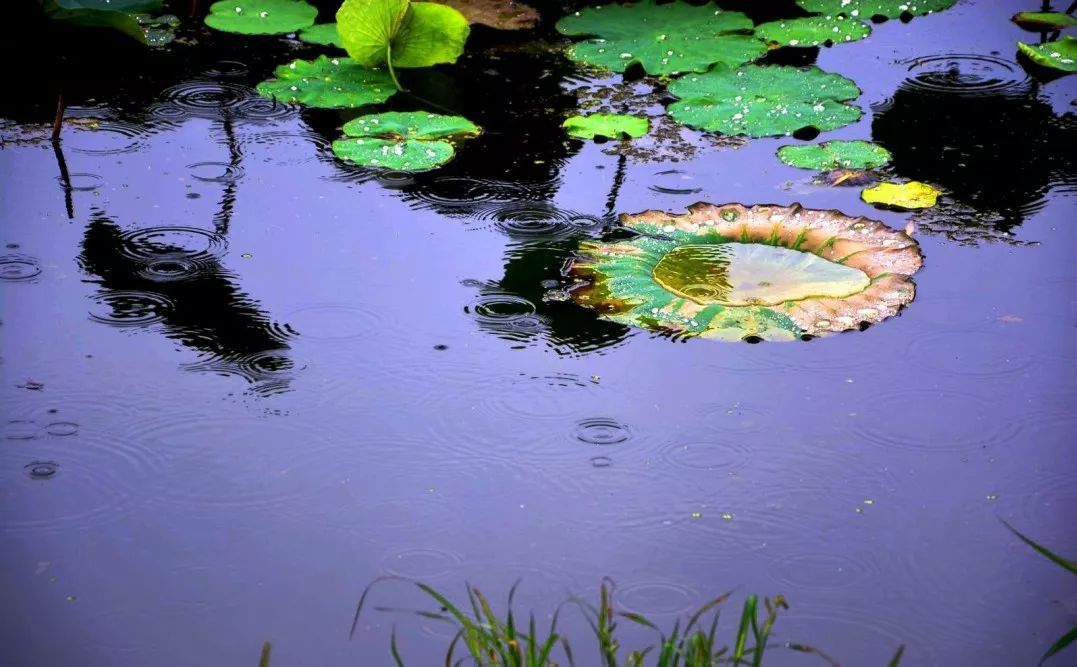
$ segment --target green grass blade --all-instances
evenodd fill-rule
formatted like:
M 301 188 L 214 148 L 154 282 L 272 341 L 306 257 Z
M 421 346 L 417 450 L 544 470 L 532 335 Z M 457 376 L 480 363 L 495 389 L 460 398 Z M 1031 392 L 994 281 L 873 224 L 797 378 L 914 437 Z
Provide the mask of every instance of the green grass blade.
M 891 660 L 888 664 L 888 667 L 899 667 L 899 665 L 904 653 L 905 647 L 904 645 L 900 645 L 895 654 Z
M 1077 562 L 1067 560 L 1058 555 L 1021 533 L 1004 520 L 999 519 L 1005 526 L 1019 538 L 1028 545 L 1049 559 L 1073 574 L 1077 574 Z
M 269 667 L 270 661 L 271 647 L 271 643 L 267 641 L 262 644 L 259 662 L 259 667 Z
M 812 654 L 817 656 L 828 663 L 832 667 L 841 667 L 839 663 L 828 655 L 819 649 L 808 645 L 793 643 L 788 643 L 784 646 L 791 650 L 808 654 Z M 895 658 L 900 659 L 905 646 L 901 646 Z
M 715 607 L 721 604 L 730 597 L 731 592 L 727 592 L 710 601 L 704 605 L 693 614 L 685 628 L 685 634 L 688 634 L 702 616 Z
M 397 667 L 405 667 L 405 664 L 402 659 L 398 650 L 396 639 L 396 632 L 394 627 L 391 633 L 390 651 L 395 663 Z
M 749 595 L 745 601 L 736 638 L 733 655 L 733 664 L 737 665 L 741 663 L 743 657 L 750 626 L 754 621 L 756 611 L 757 599 L 755 595 Z
M 1077 627 L 1075 627 L 1057 640 L 1048 650 L 1041 659 L 1039 665 L 1043 665 L 1044 662 L 1070 645 L 1077 641 Z
M 463 630 L 459 630 L 454 636 L 448 647 L 444 664 L 444 667 L 452 667 L 452 660 L 455 648 L 463 634 Z

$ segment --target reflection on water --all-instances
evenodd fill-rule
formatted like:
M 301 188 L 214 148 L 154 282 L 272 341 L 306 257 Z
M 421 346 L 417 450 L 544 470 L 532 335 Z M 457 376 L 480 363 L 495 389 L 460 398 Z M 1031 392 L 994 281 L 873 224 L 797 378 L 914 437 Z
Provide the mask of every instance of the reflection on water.
M 910 75 L 886 103 L 875 109 L 872 137 L 893 153 L 892 167 L 900 176 L 937 184 L 959 204 L 948 211 L 929 211 L 924 214 L 925 229 L 943 231 L 958 240 L 1002 237 L 1046 204 L 1045 196 L 1053 186 L 1075 182 L 1073 155 L 1077 154 L 1077 124 L 1071 112 L 1058 117 L 1049 105 L 1038 98 L 1038 87 L 1016 63 L 991 56 L 956 54 L 918 58 L 905 64 Z

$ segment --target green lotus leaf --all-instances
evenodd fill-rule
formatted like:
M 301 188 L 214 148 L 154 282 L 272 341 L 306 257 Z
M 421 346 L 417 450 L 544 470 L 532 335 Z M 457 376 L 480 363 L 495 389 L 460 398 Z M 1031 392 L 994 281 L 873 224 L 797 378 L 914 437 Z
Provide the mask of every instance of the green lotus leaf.
M 290 33 L 313 25 L 317 14 L 317 9 L 301 0 L 222 0 L 210 5 L 210 12 L 205 19 L 206 25 L 219 31 L 253 35 L 269 35 Z
M 514 0 L 432 0 L 438 3 L 452 7 L 464 15 L 471 24 L 482 24 L 499 30 L 520 30 L 534 28 L 540 18 L 539 13 L 530 6 Z
M 954 5 L 957 0 L 797 0 L 798 5 L 809 12 L 833 16 L 840 14 L 864 20 L 880 17 L 892 19 L 908 15 L 915 16 L 928 14 L 944 10 Z
M 916 296 L 912 276 L 923 263 L 917 242 L 875 220 L 849 217 L 835 211 L 808 210 L 799 207 L 698 204 L 691 205 L 685 215 L 653 211 L 621 216 L 620 224 L 641 234 L 628 241 L 580 243 L 580 256 L 570 264 L 569 273 L 581 282 L 570 292 L 575 302 L 594 309 L 606 320 L 681 336 L 695 336 L 725 340 L 791 340 L 860 328 L 894 315 Z
M 841 15 L 830 15 L 826 16 L 813 16 L 775 21 L 762 24 L 756 27 L 756 35 L 765 42 L 782 46 L 801 47 L 814 47 L 855 41 L 868 37 L 871 33 L 870 26 L 862 21 Z
M 382 103 L 398 91 L 387 72 L 365 69 L 346 57 L 332 58 L 323 55 L 311 61 L 299 60 L 278 67 L 275 72 L 276 78 L 258 84 L 257 89 L 261 95 L 287 103 L 320 108 L 350 108 Z
M 1070 15 L 1058 12 L 1021 12 L 1014 15 L 1011 20 L 1023 29 L 1036 32 L 1046 32 L 1063 30 L 1077 25 L 1077 18 Z
M 843 103 L 859 96 L 861 92 L 854 82 L 837 74 L 825 72 L 814 66 L 804 69 L 785 66 L 759 66 L 749 65 L 734 71 L 716 70 L 675 80 L 669 85 L 669 92 L 680 99 L 667 109 L 674 120 L 694 128 L 731 135 L 744 135 L 752 137 L 789 135 L 802 128 L 813 127 L 821 131 L 833 130 L 854 122 L 861 117 L 860 108 Z
M 592 139 L 598 136 L 614 139 L 619 139 L 623 136 L 635 138 L 645 136 L 650 128 L 648 118 L 636 116 L 616 114 L 597 113 L 584 116 L 574 116 L 567 119 L 562 126 L 570 136 L 585 139 Z
M 113 29 L 149 46 L 162 46 L 173 41 L 175 27 L 180 24 L 178 18 L 172 15 L 149 15 L 163 10 L 161 0 L 85 0 L 43 0 L 42 7 L 45 13 L 50 19 L 84 27 Z
M 433 169 L 451 160 L 455 153 L 454 145 L 444 139 L 473 137 L 479 134 L 481 129 L 463 117 L 442 115 L 423 112 L 388 112 L 358 117 L 345 124 L 343 129 L 347 137 L 334 141 L 333 150 L 338 157 L 369 167 L 415 172 Z
M 679 1 L 658 6 L 654 0 L 646 0 L 633 5 L 609 5 L 585 8 L 560 20 L 556 26 L 558 31 L 568 36 L 589 36 L 593 39 L 574 45 L 568 54 L 572 60 L 616 72 L 623 72 L 630 65 L 639 63 L 648 74 L 665 75 L 683 72 L 702 72 L 716 64 L 726 67 L 735 67 L 760 57 L 766 53 L 766 47 L 758 40 L 744 34 L 752 30 L 752 22 L 742 13 L 717 10 L 712 4 L 696 6 Z
M 1059 40 L 1036 45 L 1031 45 L 1019 42 L 1017 44 L 1019 51 L 1033 62 L 1041 66 L 1066 73 L 1072 73 L 1077 72 L 1077 38 L 1065 36 Z
M 847 141 L 835 140 L 815 145 L 789 145 L 780 147 L 777 154 L 780 160 L 793 167 L 823 171 L 842 168 L 849 169 L 865 169 L 879 167 L 888 163 L 891 158 L 890 152 L 877 144 L 859 140 Z
M 335 46 L 343 49 L 343 44 L 338 32 L 337 24 L 335 23 L 316 24 L 299 32 L 298 36 L 300 40 L 307 43 L 325 46 Z
M 375 67 L 387 63 L 394 67 L 414 68 L 454 62 L 462 54 L 470 29 L 467 19 L 456 10 L 448 6 L 429 2 L 410 2 L 406 0 L 345 0 L 337 13 L 338 30 L 345 49 L 356 62 L 367 67 Z

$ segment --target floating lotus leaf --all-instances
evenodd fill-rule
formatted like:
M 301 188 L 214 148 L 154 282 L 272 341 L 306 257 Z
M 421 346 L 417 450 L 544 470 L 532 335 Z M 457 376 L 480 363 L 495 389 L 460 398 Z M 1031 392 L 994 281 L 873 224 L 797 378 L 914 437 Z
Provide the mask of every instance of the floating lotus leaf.
M 291 33 L 314 24 L 318 9 L 300 0 L 222 0 L 210 6 L 210 12 L 205 19 L 206 25 L 217 30 L 231 33 L 267 35 Z
M 339 33 L 346 51 L 357 63 L 371 68 L 384 64 L 402 68 L 425 67 L 443 63 L 453 63 L 463 51 L 470 29 L 467 19 L 451 7 L 430 2 L 410 2 L 406 0 L 344 0 L 336 15 Z
M 620 216 L 621 224 L 642 234 L 635 239 L 610 243 L 591 241 L 580 243 L 580 256 L 570 265 L 570 273 L 584 282 L 571 293 L 575 302 L 596 309 L 602 317 L 619 323 L 677 334 L 731 340 L 789 340 L 853 329 L 891 317 L 914 298 L 916 288 L 910 276 L 921 267 L 922 258 L 916 241 L 876 221 L 846 216 L 835 211 L 808 210 L 799 207 L 697 204 L 681 215 L 655 211 Z
M 343 45 L 338 32 L 337 23 L 333 23 L 317 24 L 300 31 L 298 36 L 300 40 L 307 43 L 325 46 L 335 46 L 343 49 Z
M 311 61 L 299 60 L 278 67 L 275 71 L 276 78 L 258 84 L 257 89 L 261 95 L 287 103 L 322 108 L 352 108 L 381 103 L 396 93 L 397 89 L 387 73 L 363 68 L 346 57 L 332 58 L 323 55 Z
M 674 74 L 682 72 L 702 72 L 717 64 L 727 67 L 735 67 L 765 55 L 766 47 L 758 40 L 743 33 L 752 31 L 752 22 L 742 13 L 717 10 L 712 4 L 696 6 L 679 1 L 658 6 L 654 0 L 646 0 L 633 5 L 609 5 L 585 8 L 574 14 L 562 18 L 557 24 L 558 31 L 569 36 L 594 36 L 590 40 L 574 45 L 568 55 L 575 61 L 621 73 L 630 65 L 638 63 L 650 74 Z
M 862 169 L 879 167 L 888 163 L 891 158 L 890 152 L 877 144 L 859 140 L 848 141 L 835 140 L 815 145 L 790 145 L 780 147 L 777 153 L 780 160 L 793 167 L 823 171 L 842 168 L 851 169 Z
M 586 116 L 574 116 L 567 119 L 562 126 L 570 136 L 586 139 L 592 139 L 598 136 L 616 139 L 626 136 L 635 138 L 645 136 L 649 129 L 649 122 L 647 118 L 629 115 L 597 113 Z
M 435 2 L 449 6 L 457 10 L 472 24 L 482 24 L 499 30 L 523 30 L 535 27 L 540 17 L 538 12 L 530 6 L 514 0 L 434 0 Z
M 841 15 L 829 15 L 827 16 L 813 16 L 775 21 L 762 24 L 756 27 L 755 32 L 758 37 L 768 43 L 782 46 L 803 47 L 813 47 L 855 41 L 868 37 L 871 33 L 870 26 L 859 20 Z
M 1035 63 L 1041 66 L 1067 73 L 1077 72 L 1077 38 L 1066 36 L 1059 40 L 1036 45 L 1031 45 L 1019 42 L 1017 44 L 1019 51 Z
M 333 151 L 337 156 L 364 166 L 402 171 L 423 171 L 435 168 L 451 160 L 455 152 L 454 145 L 445 139 L 451 137 L 469 137 L 478 135 L 481 129 L 463 117 L 441 115 L 423 112 L 389 112 L 358 117 L 346 123 L 343 128 L 347 137 L 333 142 Z
M 862 114 L 858 107 L 842 103 L 860 96 L 860 91 L 854 82 L 837 74 L 825 72 L 816 67 L 760 66 L 749 65 L 737 70 L 714 70 L 704 74 L 687 76 L 672 82 L 668 90 L 680 100 L 669 106 L 669 113 L 677 121 L 695 128 L 732 135 L 745 135 L 753 137 L 788 135 L 802 128 L 813 127 L 821 131 L 832 130 L 855 122 Z
M 1042 32 L 1057 31 L 1072 27 L 1077 25 L 1077 18 L 1070 15 L 1058 12 L 1020 12 L 1012 17 L 1012 21 L 1024 29 L 1036 32 Z
M 807 11 L 819 14 L 830 15 L 843 14 L 850 17 L 865 20 L 880 17 L 892 19 L 907 16 L 924 15 L 944 10 L 954 5 L 957 0 L 797 0 L 797 4 Z
M 169 14 L 150 16 L 162 11 L 162 0 L 43 0 L 41 4 L 44 12 L 50 19 L 84 27 L 113 29 L 149 46 L 162 46 L 173 41 L 175 27 L 179 25 L 178 18 Z
M 932 207 L 937 203 L 937 198 L 942 192 L 928 184 L 916 181 L 910 181 L 905 183 L 898 183 L 884 182 L 862 191 L 861 198 L 866 202 L 874 205 L 902 209 L 916 209 Z

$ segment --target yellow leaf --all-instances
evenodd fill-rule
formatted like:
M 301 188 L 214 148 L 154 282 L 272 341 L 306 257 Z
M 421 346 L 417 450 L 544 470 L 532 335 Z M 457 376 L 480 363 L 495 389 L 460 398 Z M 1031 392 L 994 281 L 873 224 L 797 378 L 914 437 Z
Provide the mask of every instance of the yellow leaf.
M 862 191 L 861 198 L 866 202 L 876 205 L 888 206 L 906 209 L 927 208 L 935 205 L 941 191 L 925 183 L 914 181 L 904 183 L 896 183 L 884 182 Z

